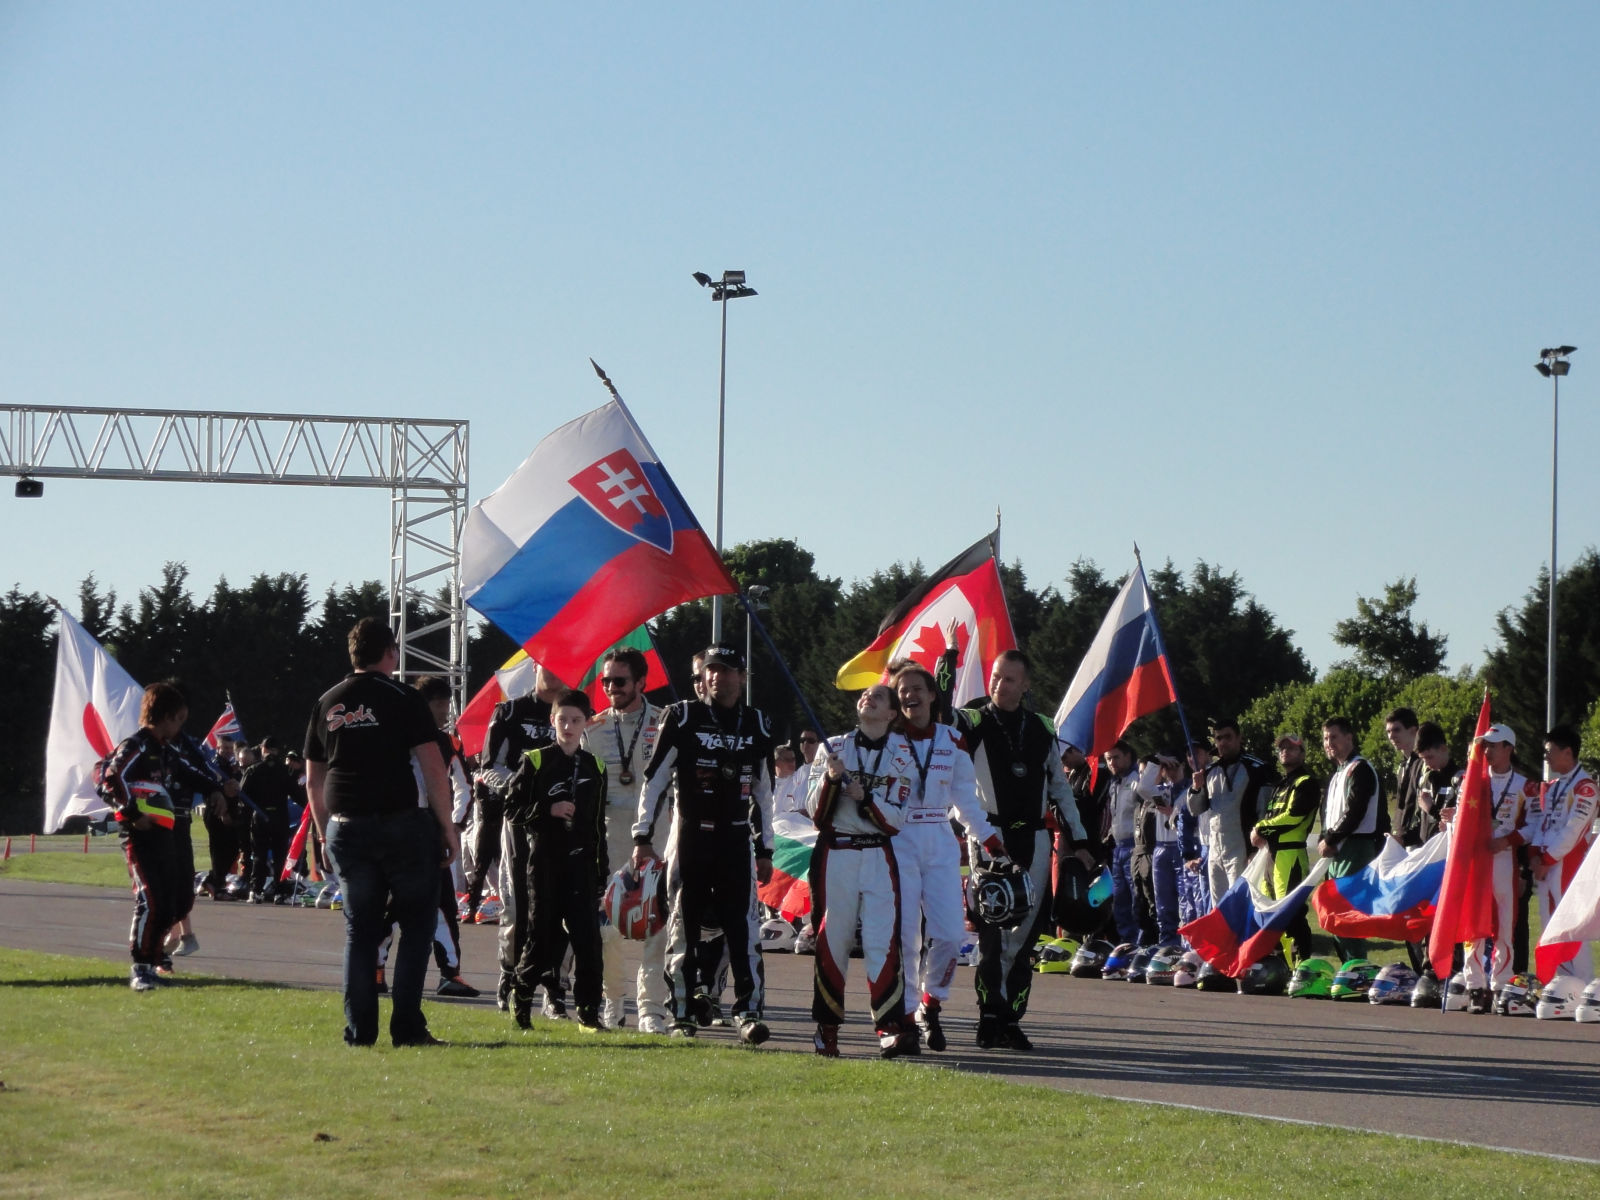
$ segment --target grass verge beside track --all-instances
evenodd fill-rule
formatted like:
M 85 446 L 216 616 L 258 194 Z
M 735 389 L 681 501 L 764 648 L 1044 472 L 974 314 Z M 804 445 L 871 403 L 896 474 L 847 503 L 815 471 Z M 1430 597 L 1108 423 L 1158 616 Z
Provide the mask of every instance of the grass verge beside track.
M 13 837 L 12 858 L 0 862 L 0 877 L 37 882 L 49 882 L 91 886 L 129 888 L 128 870 L 118 839 L 114 836 L 90 837 L 90 853 L 83 853 L 83 834 L 73 835 L 42 835 L 37 838 L 38 851 L 29 853 L 29 836 Z M 203 835 L 195 840 L 197 853 L 204 854 L 208 845 Z
M 128 991 L 123 970 L 93 961 L 0 949 L 0 1194 L 29 1196 L 270 1195 L 341 1193 L 430 1195 L 859 1196 L 1066 1194 L 1098 1198 L 1144 1189 L 1164 1197 L 1451 1195 L 1590 1195 L 1600 1180 L 1599 1168 L 1470 1148 L 1096 1099 L 910 1063 L 851 1062 L 625 1035 L 583 1035 L 568 1023 L 543 1022 L 527 1035 L 483 1007 L 429 1005 L 434 1032 L 452 1044 L 440 1049 L 347 1049 L 341 1042 L 338 996 L 196 977 L 144 996 Z

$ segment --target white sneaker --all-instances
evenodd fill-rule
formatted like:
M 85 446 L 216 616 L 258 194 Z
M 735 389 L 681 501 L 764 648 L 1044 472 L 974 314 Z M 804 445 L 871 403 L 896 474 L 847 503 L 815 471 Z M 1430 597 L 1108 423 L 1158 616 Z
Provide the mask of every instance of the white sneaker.
M 666 1036 L 671 1033 L 672 1025 L 667 1019 L 659 1016 L 644 1016 L 639 1019 L 638 1029 L 640 1033 L 659 1036 Z
M 131 966 L 130 979 L 130 988 L 137 992 L 151 991 L 156 988 L 157 982 L 154 970 L 146 965 L 135 964 Z
M 616 1029 L 622 1024 L 624 1016 L 624 1004 L 622 1000 L 605 999 L 602 1004 L 599 1013 L 601 1024 L 608 1029 Z
M 199 943 L 197 938 L 193 933 L 183 934 L 178 944 L 171 951 L 176 956 L 186 956 L 195 953 L 199 948 Z

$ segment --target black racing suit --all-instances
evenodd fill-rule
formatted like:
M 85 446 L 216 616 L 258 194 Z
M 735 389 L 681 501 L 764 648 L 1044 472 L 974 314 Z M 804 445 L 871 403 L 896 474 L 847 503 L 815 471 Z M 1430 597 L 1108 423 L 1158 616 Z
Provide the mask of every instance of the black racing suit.
M 561 1000 L 560 970 L 569 940 L 574 956 L 574 997 L 581 1021 L 596 1023 L 602 996 L 602 951 L 598 902 L 610 870 L 605 832 L 606 778 L 604 764 L 583 748 L 570 756 L 553 743 L 526 751 L 505 796 L 506 841 L 503 848 L 512 865 L 520 949 L 514 984 L 517 1007 L 526 1012 L 538 987 L 544 987 L 548 1000 Z M 577 810 L 569 819 L 551 816 L 550 807 L 570 800 Z
M 666 853 L 670 910 L 666 970 L 675 1020 L 681 1027 L 693 1021 L 698 996 L 705 988 L 697 958 L 702 927 L 720 927 L 726 938 L 735 994 L 733 1014 L 740 1024 L 762 1018 L 764 999 L 764 973 L 761 961 L 753 858 L 771 860 L 772 732 L 765 714 L 740 702 L 731 707 L 714 707 L 697 700 L 672 704 L 663 716 L 656 748 L 647 771 L 639 823 L 634 826 L 635 845 L 652 844 L 663 823 L 669 789 L 675 800 L 675 836 Z
M 487 730 L 474 795 L 477 806 L 473 870 L 467 881 L 470 911 L 475 911 L 482 896 L 489 869 L 499 860 L 502 850 L 503 807 L 505 790 L 525 753 L 536 746 L 554 743 L 551 703 L 531 694 L 496 705 Z M 508 962 L 502 953 L 502 970 L 510 973 L 515 967 L 515 957 Z
M 289 811 L 295 792 L 294 780 L 281 755 L 272 754 L 248 769 L 241 783 L 241 790 L 255 807 L 250 812 L 252 853 L 249 876 L 249 891 L 252 896 L 270 895 L 277 891 L 275 885 L 282 873 L 290 840 Z

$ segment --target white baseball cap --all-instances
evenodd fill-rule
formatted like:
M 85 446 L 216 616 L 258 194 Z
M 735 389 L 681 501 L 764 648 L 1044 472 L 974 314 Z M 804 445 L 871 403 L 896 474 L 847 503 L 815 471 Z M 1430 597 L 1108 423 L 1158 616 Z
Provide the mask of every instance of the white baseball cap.
M 1502 724 L 1493 724 L 1486 733 L 1477 737 L 1475 741 L 1485 744 L 1504 743 L 1515 747 L 1517 743 L 1516 735 L 1509 726 Z

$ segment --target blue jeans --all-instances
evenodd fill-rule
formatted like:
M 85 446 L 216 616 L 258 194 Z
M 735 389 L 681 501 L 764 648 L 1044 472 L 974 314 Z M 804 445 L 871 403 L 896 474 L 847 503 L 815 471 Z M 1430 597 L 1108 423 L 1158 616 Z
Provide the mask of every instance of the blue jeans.
M 388 934 L 389 912 L 400 927 L 400 939 L 392 958 L 390 1035 L 396 1046 L 420 1041 L 428 1035 L 421 999 L 437 916 L 441 846 L 437 822 L 431 810 L 418 807 L 393 814 L 337 817 L 329 821 L 326 849 L 341 886 L 346 929 L 344 960 L 345 1041 L 352 1045 L 372 1045 L 377 1040 L 379 1019 L 376 978 L 379 944 Z
M 1116 842 L 1111 865 L 1113 893 L 1112 897 L 1113 915 L 1119 939 L 1123 942 L 1138 944 L 1140 938 L 1140 931 L 1135 912 L 1135 892 L 1132 874 L 1133 839 Z

